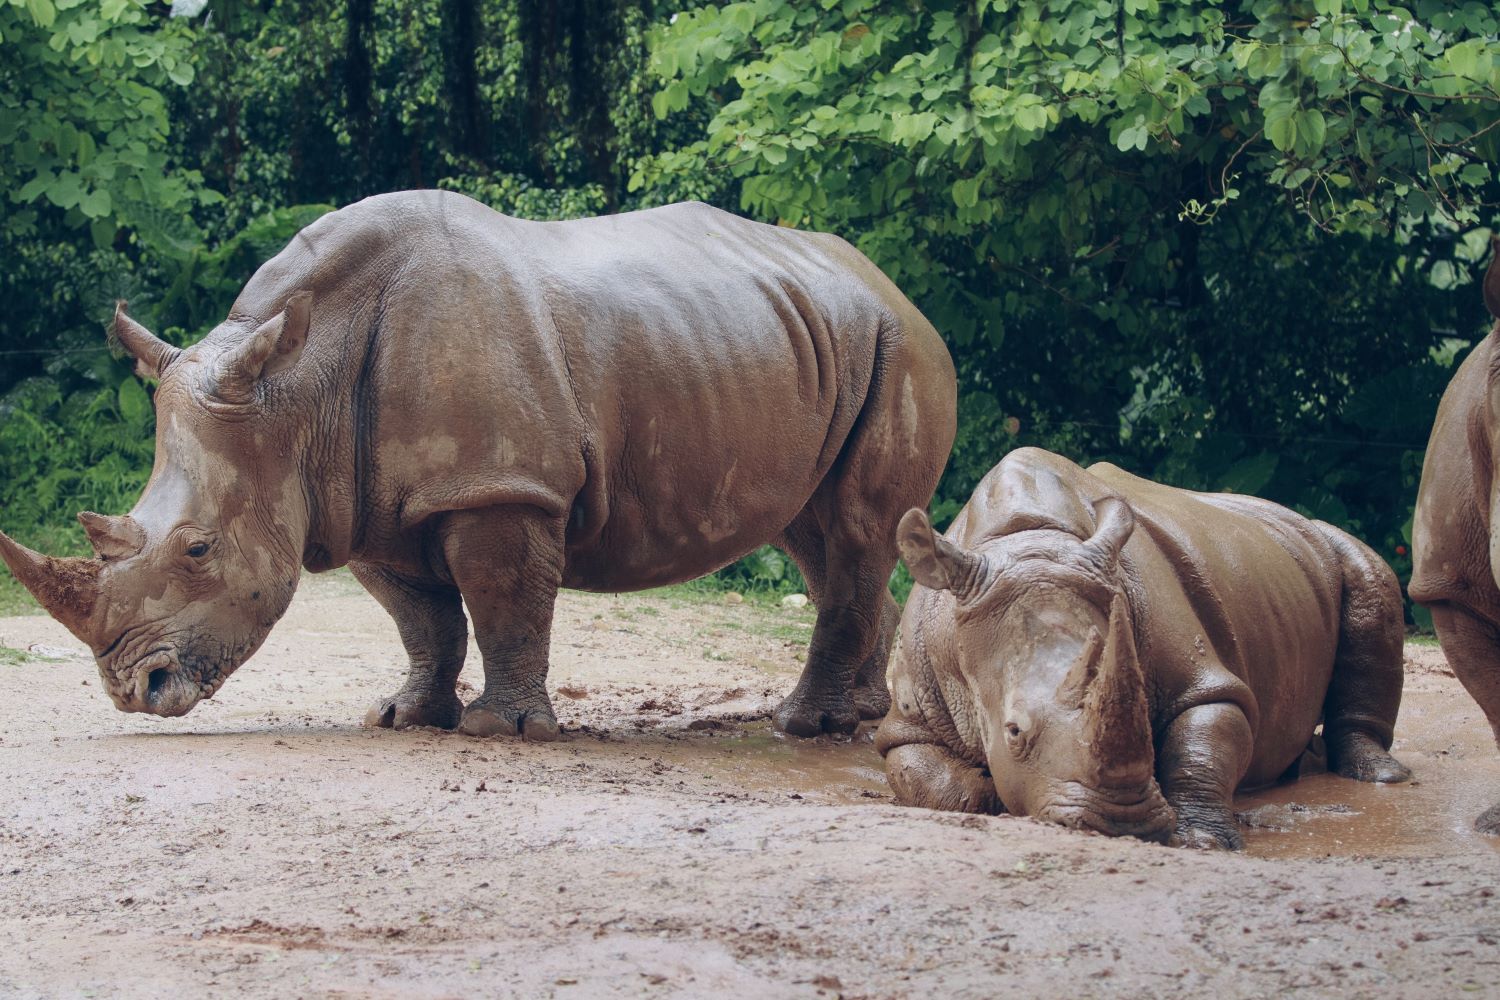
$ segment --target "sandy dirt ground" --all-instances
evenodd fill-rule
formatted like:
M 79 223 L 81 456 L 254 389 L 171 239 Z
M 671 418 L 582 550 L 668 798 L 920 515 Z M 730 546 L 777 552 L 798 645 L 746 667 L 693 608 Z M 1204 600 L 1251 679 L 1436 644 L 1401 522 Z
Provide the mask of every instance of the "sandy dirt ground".
M 565 595 L 559 609 L 551 683 L 565 738 L 552 746 L 357 727 L 367 706 L 399 685 L 405 666 L 392 624 L 347 576 L 311 579 L 264 648 L 211 702 L 174 721 L 116 713 L 78 643 L 46 617 L 0 619 L 0 655 L 0 997 L 598 997 L 603 996 L 998 997 L 1500 996 L 1500 846 L 1469 831 L 1471 819 L 1500 793 L 1500 763 L 1482 718 L 1432 648 L 1409 648 L 1407 695 L 1395 750 L 1419 775 L 1413 787 L 1373 788 L 1318 774 L 1239 802 L 1251 846 L 1241 855 L 1198 853 L 1066 831 L 1011 817 L 971 817 L 895 807 L 868 737 L 798 744 L 769 734 L 769 708 L 794 683 L 811 613 L 685 597 Z M 479 683 L 478 656 L 471 650 L 465 681 Z

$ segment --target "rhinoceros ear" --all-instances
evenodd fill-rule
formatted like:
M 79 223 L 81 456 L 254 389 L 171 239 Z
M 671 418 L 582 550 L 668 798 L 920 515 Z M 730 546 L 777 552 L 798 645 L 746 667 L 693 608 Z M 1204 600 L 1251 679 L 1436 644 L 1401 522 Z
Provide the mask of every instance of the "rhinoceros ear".
M 118 299 L 110 332 L 112 341 L 117 343 L 137 362 L 136 372 L 140 377 L 159 380 L 168 366 L 180 356 L 181 350 L 159 339 L 148 330 L 127 315 L 127 302 Z
M 1089 552 L 1102 566 L 1109 566 L 1118 559 L 1135 526 L 1135 517 L 1131 508 L 1122 498 L 1115 496 L 1105 496 L 1093 503 L 1096 525 L 1093 535 L 1083 543 Z
M 1483 283 L 1483 295 L 1486 306 L 1493 317 L 1500 319 L 1500 236 L 1494 236 L 1492 240 L 1492 258 L 1487 270 Z
M 930 589 L 952 591 L 960 602 L 967 600 L 982 590 L 985 576 L 983 557 L 960 548 L 936 533 L 924 511 L 914 508 L 903 516 L 897 531 L 898 548 L 915 581 Z
M 214 395 L 228 402 L 249 403 L 255 400 L 257 383 L 263 378 L 289 368 L 297 361 L 305 345 L 309 326 L 312 291 L 302 290 L 291 295 L 282 311 L 264 323 L 242 342 L 226 351 L 219 361 Z

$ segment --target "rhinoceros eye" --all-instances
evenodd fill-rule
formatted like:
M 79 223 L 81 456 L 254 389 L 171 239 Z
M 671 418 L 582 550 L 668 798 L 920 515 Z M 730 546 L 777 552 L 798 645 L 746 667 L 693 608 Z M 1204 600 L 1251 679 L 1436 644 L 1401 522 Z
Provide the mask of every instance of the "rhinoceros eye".
M 186 550 L 186 554 L 193 558 L 201 558 L 207 554 L 210 547 L 209 543 L 200 541 L 192 545 Z

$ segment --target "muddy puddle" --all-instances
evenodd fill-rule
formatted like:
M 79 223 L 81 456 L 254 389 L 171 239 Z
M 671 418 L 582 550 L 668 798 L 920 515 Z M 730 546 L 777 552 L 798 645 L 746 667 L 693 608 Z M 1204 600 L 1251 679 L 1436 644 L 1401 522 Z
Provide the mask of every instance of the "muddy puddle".
M 751 791 L 782 791 L 790 798 L 842 804 L 889 798 L 882 759 L 873 746 L 874 725 L 865 726 L 852 738 L 841 739 L 825 737 L 810 741 L 791 739 L 773 733 L 769 722 L 747 724 L 739 734 L 681 747 L 686 766 L 700 766 L 706 776 L 713 775 Z
M 1452 716 L 1452 695 L 1420 690 L 1407 692 L 1393 752 L 1414 771 L 1414 781 L 1399 785 L 1364 784 L 1322 772 L 1236 797 L 1235 806 L 1246 840 L 1246 854 L 1268 858 L 1383 857 L 1439 856 L 1464 848 L 1494 852 L 1500 862 L 1500 840 L 1479 835 L 1472 829 L 1472 819 L 1500 797 L 1500 765 L 1487 726 L 1475 718 Z M 731 789 L 834 804 L 890 800 L 881 760 L 872 743 L 873 726 L 864 727 L 853 739 L 790 740 L 773 734 L 768 722 L 752 722 L 719 732 L 682 734 L 677 738 L 624 739 L 602 753 L 617 752 L 622 746 Z
M 1409 686 L 1401 710 L 1392 752 L 1414 772 L 1413 781 L 1398 785 L 1366 784 L 1322 773 L 1236 797 L 1235 803 L 1250 855 L 1282 858 L 1312 858 L 1330 856 L 1439 856 L 1465 849 L 1493 851 L 1500 862 L 1500 839 L 1482 836 L 1472 829 L 1473 819 L 1500 796 L 1500 764 L 1489 729 L 1476 709 L 1461 703 L 1462 712 L 1455 712 L 1453 696 Z

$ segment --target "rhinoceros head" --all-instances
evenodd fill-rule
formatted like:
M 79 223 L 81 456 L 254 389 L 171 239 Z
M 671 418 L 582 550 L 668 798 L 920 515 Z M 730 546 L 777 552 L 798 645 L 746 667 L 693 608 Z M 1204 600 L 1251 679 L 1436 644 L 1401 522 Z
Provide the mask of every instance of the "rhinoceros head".
M 1005 536 L 972 551 L 936 534 L 921 511 L 908 512 L 897 535 L 902 555 L 918 584 L 954 593 L 959 668 L 969 688 L 995 787 L 1007 810 L 1079 828 L 1165 841 L 1172 835 L 1176 820 L 1155 779 L 1153 742 L 1144 680 L 1137 656 L 1130 611 L 1123 587 L 1119 556 L 1134 527 L 1134 515 L 1122 499 L 1106 498 L 1095 503 L 1096 529 L 1086 540 L 1059 530 L 1033 530 Z
M 179 716 L 213 693 L 259 646 L 289 603 L 299 572 L 309 515 L 293 444 L 299 435 L 287 416 L 268 413 L 266 378 L 295 363 L 305 342 L 312 296 L 301 291 L 288 297 L 280 312 L 264 323 L 229 321 L 198 346 L 183 351 L 163 342 L 116 308 L 114 334 L 136 361 L 139 374 L 159 379 L 155 462 L 147 487 L 129 516 L 107 516 L 86 512 L 78 515 L 96 553 L 94 558 L 57 558 L 33 552 L 0 533 L 0 557 L 47 611 L 93 650 L 106 688 L 119 710 Z

